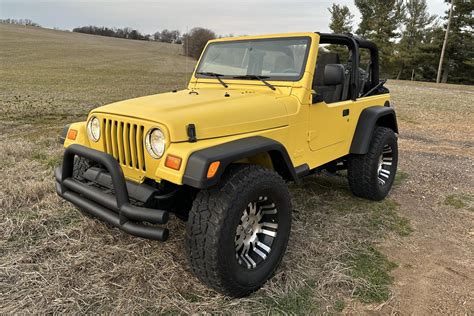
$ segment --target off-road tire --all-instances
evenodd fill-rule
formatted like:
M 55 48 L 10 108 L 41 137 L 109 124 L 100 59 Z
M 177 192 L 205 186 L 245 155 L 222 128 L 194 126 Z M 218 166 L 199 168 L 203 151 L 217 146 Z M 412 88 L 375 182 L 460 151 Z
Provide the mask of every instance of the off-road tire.
M 74 159 L 73 174 L 73 178 L 80 181 L 84 180 L 83 175 L 87 169 L 91 167 L 91 162 L 85 158 L 76 156 Z
M 185 244 L 188 260 L 195 275 L 208 286 L 221 293 L 233 297 L 242 297 L 250 294 L 258 289 L 273 275 L 285 252 L 291 228 L 291 209 L 288 189 L 283 179 L 274 171 L 255 165 L 231 165 L 217 186 L 199 192 L 193 204 L 187 225 Z M 278 211 L 278 231 L 268 257 L 254 269 L 248 269 L 240 265 L 236 257 L 235 242 L 236 230 L 244 211 L 252 200 L 263 195 L 271 197 Z
M 77 155 L 74 159 L 73 170 L 73 179 L 80 181 L 84 180 L 83 175 L 87 169 L 91 167 L 92 166 L 91 162 L 87 159 L 83 157 L 78 157 Z M 87 217 L 91 218 L 95 218 L 95 216 L 94 216 L 88 212 L 77 206 L 75 206 L 81 213 Z
M 376 127 L 373 133 L 368 152 L 363 155 L 351 155 L 348 160 L 348 178 L 349 186 L 353 194 L 359 197 L 365 198 L 370 200 L 379 201 L 385 198 L 388 194 L 394 182 L 397 167 L 398 157 L 397 135 L 391 129 L 383 127 Z M 379 183 L 378 179 L 379 175 L 378 171 L 380 158 L 387 144 L 392 150 L 392 155 L 390 175 L 383 185 Z

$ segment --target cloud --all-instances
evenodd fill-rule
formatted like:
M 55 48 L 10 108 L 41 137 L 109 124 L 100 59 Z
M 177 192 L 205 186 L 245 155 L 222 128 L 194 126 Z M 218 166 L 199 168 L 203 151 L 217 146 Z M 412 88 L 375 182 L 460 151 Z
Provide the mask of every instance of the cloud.
M 85 25 L 98 25 L 122 27 L 129 26 L 146 33 L 151 33 L 166 28 L 184 31 L 188 28 L 199 26 L 211 28 L 219 34 L 248 34 L 271 33 L 298 31 L 328 31 L 329 15 L 327 9 L 333 2 L 348 5 L 358 20 L 359 15 L 352 0 L 345 0 L 333 1 L 329 0 L 319 1 L 297 0 L 246 0 L 235 2 L 208 0 L 172 0 L 164 1 L 138 0 L 132 1 L 114 0 L 0 0 L 0 17 L 5 18 L 28 18 L 46 27 L 56 27 L 67 29 Z M 428 0 L 431 12 L 442 15 L 447 6 L 436 0 Z

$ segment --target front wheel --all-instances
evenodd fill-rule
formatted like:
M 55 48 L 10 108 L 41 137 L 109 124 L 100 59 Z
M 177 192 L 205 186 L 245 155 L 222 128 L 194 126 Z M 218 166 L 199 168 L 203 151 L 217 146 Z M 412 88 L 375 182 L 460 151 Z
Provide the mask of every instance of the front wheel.
M 348 160 L 348 177 L 350 189 L 354 195 L 371 200 L 379 201 L 385 198 L 388 194 L 393 184 L 397 168 L 398 158 L 398 151 L 397 138 L 393 130 L 383 127 L 376 127 L 374 131 L 369 149 L 366 155 L 352 155 Z
M 285 252 L 290 233 L 291 221 L 290 199 L 287 187 L 282 178 L 275 172 L 256 165 L 237 165 L 232 167 L 226 173 L 218 186 L 198 193 L 191 211 L 187 225 L 186 244 L 188 259 L 192 269 L 199 279 L 212 288 L 223 294 L 234 297 L 243 297 L 257 290 L 271 277 L 278 266 Z

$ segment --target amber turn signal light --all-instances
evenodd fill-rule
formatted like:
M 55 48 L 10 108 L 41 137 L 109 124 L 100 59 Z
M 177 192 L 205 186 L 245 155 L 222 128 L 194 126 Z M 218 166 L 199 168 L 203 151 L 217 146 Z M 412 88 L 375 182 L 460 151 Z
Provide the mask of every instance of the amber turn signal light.
M 182 159 L 179 157 L 171 155 L 168 155 L 165 162 L 165 166 L 172 169 L 177 170 L 179 170 L 181 165 Z
M 220 165 L 220 161 L 216 161 L 211 163 L 208 169 L 207 176 L 208 180 L 209 179 L 215 176 Z
M 77 130 L 71 129 L 68 132 L 67 137 L 68 139 L 75 140 L 77 136 Z

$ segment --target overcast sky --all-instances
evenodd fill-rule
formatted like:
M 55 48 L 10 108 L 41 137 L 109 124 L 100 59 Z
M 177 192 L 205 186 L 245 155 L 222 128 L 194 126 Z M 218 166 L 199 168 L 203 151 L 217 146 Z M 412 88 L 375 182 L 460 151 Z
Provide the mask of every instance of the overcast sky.
M 329 15 L 327 9 L 333 2 L 348 5 L 358 20 L 359 15 L 352 0 L 325 0 L 321 1 L 297 0 L 242 0 L 236 1 L 218 0 L 79 0 L 0 0 L 0 18 L 28 18 L 45 27 L 52 28 L 71 29 L 78 26 L 91 25 L 117 27 L 129 26 L 145 33 L 153 33 L 158 30 L 166 29 L 177 29 L 181 31 L 197 26 L 210 28 L 220 35 L 235 34 L 233 35 L 303 31 L 328 31 Z M 446 5 L 443 0 L 427 0 L 431 13 L 441 16 L 446 9 Z

